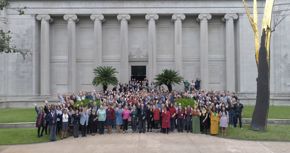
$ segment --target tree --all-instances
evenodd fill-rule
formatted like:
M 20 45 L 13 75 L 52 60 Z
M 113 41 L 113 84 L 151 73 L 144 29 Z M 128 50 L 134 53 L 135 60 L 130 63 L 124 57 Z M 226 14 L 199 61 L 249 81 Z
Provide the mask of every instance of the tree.
M 110 66 L 98 66 L 98 67 L 94 69 L 94 72 L 95 76 L 92 83 L 95 86 L 102 85 L 104 93 L 106 91 L 109 85 L 116 85 L 118 84 L 118 80 L 116 76 L 117 71 L 116 70 L 116 69 Z
M 155 79 L 156 80 L 156 84 L 160 86 L 161 85 L 163 84 L 166 85 L 170 93 L 172 90 L 172 85 L 177 84 L 178 84 L 184 79 L 180 76 L 179 76 L 178 72 L 174 71 L 175 70 L 165 69 L 162 73 L 158 74 Z
M 248 18 L 251 25 L 254 33 L 255 49 L 255 57 L 258 71 L 257 84 L 257 90 L 256 103 L 252 118 L 251 126 L 252 130 L 260 131 L 264 131 L 267 126 L 267 122 L 269 106 L 270 86 L 270 44 L 272 28 L 271 27 L 272 12 L 274 3 L 275 0 L 266 0 L 266 2 L 264 10 L 264 14 L 262 22 L 262 34 L 263 35 L 259 36 L 258 25 L 257 0 L 253 0 L 253 18 L 251 15 L 245 0 L 243 0 L 244 7 L 245 7 Z
M 2 30 L 0 30 L 0 53 L 11 53 L 16 52 L 15 47 L 11 47 L 10 43 L 11 41 L 10 31 L 6 32 L 5 32 Z

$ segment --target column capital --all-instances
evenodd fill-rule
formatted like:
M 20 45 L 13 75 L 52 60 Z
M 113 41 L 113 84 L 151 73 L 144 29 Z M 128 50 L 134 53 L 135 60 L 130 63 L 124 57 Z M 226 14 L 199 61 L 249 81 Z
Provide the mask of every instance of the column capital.
M 67 14 L 63 16 L 64 20 L 69 21 L 73 21 L 77 22 L 78 20 L 77 15 L 73 14 Z
M 96 21 L 96 20 L 100 21 L 104 21 L 104 15 L 100 14 L 92 14 L 90 17 L 91 20 Z
M 128 20 L 127 21 L 131 19 L 130 15 L 128 14 L 119 14 L 118 16 L 117 14 L 117 19 L 120 21 L 124 20 Z
M 42 21 L 40 20 L 51 21 L 52 20 L 50 16 L 51 15 L 49 15 L 40 14 L 36 16 L 36 19 Z
M 148 20 L 158 20 L 159 19 L 159 15 L 157 14 L 146 14 L 145 19 Z
M 197 20 L 198 21 L 203 21 L 210 20 L 212 17 L 212 15 L 207 13 L 201 13 L 203 14 L 199 14 Z
M 173 22 L 174 21 L 183 20 L 185 19 L 185 15 L 183 14 L 173 14 L 172 17 Z
M 229 14 L 225 14 L 224 18 L 223 16 L 223 21 L 231 20 L 235 20 L 238 19 L 238 15 L 234 13 L 227 13 Z

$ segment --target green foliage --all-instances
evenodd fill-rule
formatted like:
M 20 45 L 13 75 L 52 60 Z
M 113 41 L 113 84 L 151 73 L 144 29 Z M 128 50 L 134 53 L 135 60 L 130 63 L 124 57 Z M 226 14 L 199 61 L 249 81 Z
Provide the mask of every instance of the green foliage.
M 177 84 L 179 84 L 183 79 L 176 71 L 168 69 L 166 69 L 161 72 L 163 73 L 158 74 L 155 79 L 156 80 L 156 84 L 160 86 L 161 85 L 163 84 L 167 86 L 169 91 L 173 90 L 172 89 L 172 85 Z
M 180 103 L 182 107 L 187 107 L 189 105 L 192 107 L 194 107 L 196 103 L 196 101 L 194 99 L 190 98 L 180 98 L 176 100 L 176 104 L 178 104 L 179 105 Z
M 10 31 L 6 32 L 5 32 L 2 30 L 0 30 L 0 53 L 4 52 L 5 53 L 11 53 L 15 52 L 15 47 L 11 47 L 10 43 L 11 41 Z
M 93 80 L 92 84 L 95 86 L 97 86 L 101 84 L 103 86 L 103 90 L 105 91 L 109 85 L 116 85 L 118 84 L 118 80 L 116 76 L 117 71 L 116 70 L 116 69 L 111 66 L 98 66 L 98 67 L 94 69 L 95 78 Z
M 90 105 L 91 106 L 100 106 L 100 100 L 93 101 L 88 99 L 83 99 L 85 100 L 75 102 L 74 105 L 74 107 L 86 107 Z
M 2 9 L 8 5 L 8 1 L 6 0 L 0 0 L 0 10 L 4 10 Z

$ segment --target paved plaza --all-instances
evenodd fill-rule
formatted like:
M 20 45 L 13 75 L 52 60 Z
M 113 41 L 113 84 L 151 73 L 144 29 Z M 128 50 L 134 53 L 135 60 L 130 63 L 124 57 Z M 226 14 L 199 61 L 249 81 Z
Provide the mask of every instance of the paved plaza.
M 89 136 L 85 138 L 77 138 L 79 139 L 69 138 L 61 141 L 45 143 L 22 145 L 0 146 L 0 152 L 3 153 L 111 153 L 115 152 L 122 153 L 157 153 L 161 152 L 166 153 L 290 153 L 290 142 L 272 142 L 250 141 L 246 141 L 227 139 L 198 134 L 176 133 L 167 135 L 158 133 L 135 134 L 129 133 L 127 134 L 107 134 L 103 135 Z

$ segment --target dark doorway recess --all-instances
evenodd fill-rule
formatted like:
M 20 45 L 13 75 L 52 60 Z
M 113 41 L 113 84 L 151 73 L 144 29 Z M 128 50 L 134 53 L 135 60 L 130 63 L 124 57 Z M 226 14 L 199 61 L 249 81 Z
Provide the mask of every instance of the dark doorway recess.
M 134 79 L 134 80 L 143 81 L 146 77 L 146 66 L 131 66 L 131 80 Z

